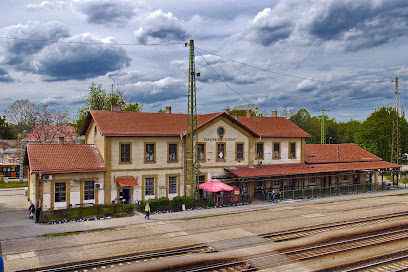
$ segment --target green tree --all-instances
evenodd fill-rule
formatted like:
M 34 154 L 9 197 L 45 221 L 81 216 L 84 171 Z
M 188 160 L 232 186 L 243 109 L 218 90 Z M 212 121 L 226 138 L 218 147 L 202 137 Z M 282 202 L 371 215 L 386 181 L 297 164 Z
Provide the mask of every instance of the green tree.
M 312 144 L 319 143 L 320 143 L 320 118 L 315 116 L 313 118 L 310 114 L 306 109 L 302 108 L 288 120 L 292 121 L 295 125 L 296 125 L 311 135 L 311 137 L 307 138 L 306 139 L 306 143 Z
M 245 105 L 240 105 L 235 107 L 231 110 L 230 111 L 230 115 L 246 116 L 246 110 L 251 110 L 251 116 L 264 117 L 268 115 L 255 104 L 253 103 L 249 103 Z
M 86 118 L 90 110 L 111 110 L 111 105 L 113 104 L 120 105 L 122 111 L 133 111 L 138 112 L 142 111 L 143 107 L 143 103 L 131 102 L 127 101 L 124 97 L 122 93 L 118 90 L 112 93 L 110 93 L 103 89 L 101 84 L 97 84 L 93 82 L 89 88 L 90 90 L 89 95 L 86 101 L 86 105 L 78 110 L 77 116 L 72 125 L 76 127 L 78 134 L 80 133 L 83 126 Z
M 356 136 L 359 131 L 360 131 L 362 124 L 362 122 L 355 120 L 351 120 L 347 122 L 342 122 L 338 123 L 338 133 L 339 143 L 355 143 Z
M 5 139 L 9 140 L 17 138 L 16 137 L 15 133 L 14 135 L 9 125 L 6 121 L 6 116 L 1 117 L 0 115 L 0 139 Z
M 393 131 L 393 119 L 396 114 L 395 110 L 391 107 L 382 107 L 377 109 L 362 123 L 361 130 L 356 135 L 356 144 L 360 145 L 361 147 L 387 161 L 391 161 L 391 155 Z M 401 134 L 400 143 L 401 153 L 406 153 L 407 149 L 407 141 L 408 125 L 404 116 L 399 117 L 400 125 L 400 136 Z

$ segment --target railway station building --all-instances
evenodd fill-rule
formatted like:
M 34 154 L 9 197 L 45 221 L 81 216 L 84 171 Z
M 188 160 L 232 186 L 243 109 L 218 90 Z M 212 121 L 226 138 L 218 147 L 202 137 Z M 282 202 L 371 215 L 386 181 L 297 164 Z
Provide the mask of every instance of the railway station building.
M 26 162 L 30 166 L 29 187 L 29 198 L 45 210 L 64 209 L 81 205 L 108 204 L 121 202 L 130 203 L 154 198 L 184 196 L 185 190 L 184 178 L 186 174 L 185 163 L 187 114 L 173 114 L 169 106 L 164 113 L 123 112 L 119 109 L 110 111 L 90 111 L 87 117 L 81 134 L 85 136 L 85 144 L 60 143 L 56 144 L 28 144 Z M 231 185 L 239 186 L 241 192 L 256 196 L 272 190 L 278 191 L 298 188 L 323 187 L 339 184 L 377 182 L 382 172 L 391 172 L 398 169 L 399 165 L 391 164 L 353 144 L 310 145 L 305 141 L 310 135 L 283 117 L 277 117 L 277 112 L 272 112 L 271 117 L 253 117 L 249 110 L 246 116 L 231 116 L 228 110 L 224 112 L 197 115 L 198 131 L 197 157 L 200 172 L 196 178 L 198 184 L 217 178 Z

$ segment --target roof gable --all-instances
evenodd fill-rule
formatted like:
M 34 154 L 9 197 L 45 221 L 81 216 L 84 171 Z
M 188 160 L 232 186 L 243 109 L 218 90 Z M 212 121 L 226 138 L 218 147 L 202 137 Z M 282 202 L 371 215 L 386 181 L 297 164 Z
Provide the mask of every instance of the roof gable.
M 66 126 L 46 125 L 37 125 L 21 142 L 27 142 L 50 143 L 57 143 L 60 137 L 64 137 L 64 142 L 74 142 L 76 137 L 76 129 L 72 126 Z

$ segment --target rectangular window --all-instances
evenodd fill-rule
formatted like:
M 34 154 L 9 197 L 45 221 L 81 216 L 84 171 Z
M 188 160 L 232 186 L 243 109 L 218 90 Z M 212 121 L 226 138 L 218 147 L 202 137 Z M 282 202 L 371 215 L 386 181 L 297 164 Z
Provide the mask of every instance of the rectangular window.
M 348 181 L 348 176 L 347 175 L 343 175 L 343 181 Z
M 154 178 L 146 178 L 145 181 L 145 195 L 154 195 Z
M 145 162 L 155 162 L 155 144 L 145 144 Z
M 236 160 L 243 160 L 244 158 L 244 144 L 242 143 L 237 143 L 236 146 Z
M 94 181 L 85 181 L 84 184 L 84 200 L 91 200 L 95 199 L 94 189 Z
M 217 160 L 225 160 L 225 143 L 217 143 Z
M 296 143 L 289 143 L 289 158 L 291 159 L 295 159 L 296 157 Z
M 276 159 L 280 159 L 280 143 L 274 143 L 273 146 L 273 158 Z
M 66 183 L 55 183 L 55 202 L 65 202 L 66 200 Z
M 168 186 L 169 190 L 169 194 L 176 194 L 177 192 L 177 177 L 175 176 L 171 176 L 170 178 L 169 176 L 168 182 L 169 182 Z
M 279 180 L 274 180 L 274 185 L 276 186 L 280 185 L 280 184 Z
M 175 144 L 169 144 L 168 147 L 168 161 L 171 162 L 176 162 L 178 161 L 177 156 L 177 146 L 179 145 Z
M 263 159 L 264 157 L 264 150 L 263 146 L 264 147 L 263 143 L 257 143 L 256 146 L 256 159 Z
M 131 145 L 129 143 L 123 144 L 121 142 L 120 147 L 120 163 L 130 163 L 131 161 Z
M 315 184 L 316 182 L 316 177 L 310 177 L 309 181 L 310 179 L 310 184 Z
M 198 161 L 204 161 L 206 160 L 205 151 L 205 144 L 203 143 L 197 145 L 197 149 Z

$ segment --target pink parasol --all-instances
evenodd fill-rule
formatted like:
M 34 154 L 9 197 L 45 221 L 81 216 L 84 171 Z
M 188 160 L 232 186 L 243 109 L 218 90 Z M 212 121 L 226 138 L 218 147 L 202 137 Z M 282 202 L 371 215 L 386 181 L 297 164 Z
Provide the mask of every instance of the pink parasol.
M 222 181 L 215 179 L 213 179 L 208 182 L 200 184 L 198 188 L 203 189 L 210 192 L 227 191 L 233 191 L 233 187 L 230 186 L 221 182 Z

